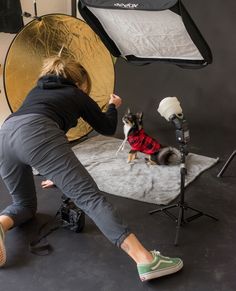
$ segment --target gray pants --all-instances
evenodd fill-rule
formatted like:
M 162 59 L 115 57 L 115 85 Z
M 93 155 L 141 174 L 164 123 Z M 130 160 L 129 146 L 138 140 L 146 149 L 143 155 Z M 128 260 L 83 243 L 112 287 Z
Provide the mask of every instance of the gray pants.
M 128 227 L 124 224 L 114 208 L 105 198 L 99 190 L 96 184 L 85 168 L 79 161 L 72 150 L 63 132 L 53 120 L 38 114 L 29 114 L 10 118 L 4 123 L 0 131 L 0 173 L 2 178 L 12 197 L 13 203 L 2 211 L 1 215 L 6 215 L 12 218 L 14 222 L 14 226 L 20 225 L 30 219 L 35 215 L 37 208 L 37 199 L 32 171 L 32 167 L 38 170 L 41 175 L 53 181 L 55 185 L 93 220 L 99 228 L 110 241 L 119 247 L 123 241 L 130 233 Z

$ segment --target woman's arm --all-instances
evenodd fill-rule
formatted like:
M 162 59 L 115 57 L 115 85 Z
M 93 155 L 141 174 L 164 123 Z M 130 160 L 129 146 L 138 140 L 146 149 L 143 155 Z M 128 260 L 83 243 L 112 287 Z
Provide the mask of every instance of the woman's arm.
M 118 96 L 114 94 L 111 94 L 107 111 L 106 112 L 102 112 L 102 111 L 98 105 L 93 99 L 88 96 L 87 96 L 86 100 L 83 105 L 84 105 L 82 109 L 81 116 L 84 120 L 92 126 L 94 130 L 101 134 L 108 135 L 112 135 L 115 133 L 117 125 L 117 108 L 121 105 L 122 101 L 122 99 Z

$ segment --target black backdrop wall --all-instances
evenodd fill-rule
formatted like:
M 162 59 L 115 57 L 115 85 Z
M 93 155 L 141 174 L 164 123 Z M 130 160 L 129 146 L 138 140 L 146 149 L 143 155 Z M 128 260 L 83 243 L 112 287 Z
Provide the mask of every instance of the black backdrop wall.
M 204 154 L 210 154 L 213 150 L 220 155 L 229 154 L 224 151 L 224 144 L 232 145 L 232 151 L 236 146 L 236 45 L 235 28 L 236 2 L 233 0 L 224 1 L 216 0 L 184 0 L 183 2 L 211 48 L 213 55 L 213 63 L 204 69 L 196 70 L 190 70 L 182 69 L 177 66 L 157 63 L 145 66 L 134 66 L 119 58 L 115 66 L 116 74 L 116 81 L 115 92 L 123 98 L 123 105 L 119 111 L 119 124 L 116 136 L 123 139 L 123 131 L 121 119 L 128 106 L 133 112 L 140 111 L 144 111 L 144 127 L 149 134 L 167 143 L 175 143 L 174 128 L 165 119 L 161 117 L 157 111 L 159 103 L 164 97 L 171 96 L 177 96 L 179 99 L 190 128 L 191 136 L 191 146 L 194 150 Z

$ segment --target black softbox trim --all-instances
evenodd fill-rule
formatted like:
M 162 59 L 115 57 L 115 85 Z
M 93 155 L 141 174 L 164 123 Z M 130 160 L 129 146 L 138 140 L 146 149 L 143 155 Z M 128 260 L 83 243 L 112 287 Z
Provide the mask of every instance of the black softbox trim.
M 212 53 L 211 50 L 203 36 L 191 17 L 187 10 L 181 1 L 179 1 L 179 13 L 181 16 L 185 25 L 186 29 L 191 37 L 194 43 L 195 43 L 203 57 L 204 57 L 204 61 L 200 63 L 203 66 L 205 66 L 212 63 L 213 59 Z
M 113 0 L 106 0 L 102 1 L 94 0 L 80 0 L 78 3 L 78 8 L 81 15 L 85 20 L 91 27 L 99 36 L 103 42 L 112 55 L 116 57 L 125 57 L 127 61 L 138 65 L 147 64 L 154 62 L 158 62 L 178 65 L 183 68 L 201 68 L 206 66 L 212 63 L 212 54 L 210 48 L 185 7 L 181 1 L 182 0 L 172 1 L 165 1 L 159 0 L 155 1 L 151 0 L 149 1 L 145 0 L 133 1 L 122 1 L 123 4 L 130 3 L 144 3 L 151 2 L 155 4 L 153 10 L 160 10 L 161 5 L 166 5 L 169 9 L 171 11 L 181 16 L 182 20 L 187 31 L 193 42 L 201 54 L 203 58 L 202 60 L 171 58 L 152 58 L 138 57 L 134 55 L 127 55 L 123 56 L 113 40 L 109 36 L 96 16 L 96 15 L 89 10 L 89 6 L 98 8 L 113 9 L 117 9 L 121 10 L 124 8 L 117 7 L 113 7 L 113 3 L 120 3 Z M 134 8 L 126 8 L 129 10 L 134 10 Z M 136 7 L 135 10 L 139 10 Z
M 133 10 L 133 9 L 137 10 L 141 10 L 158 11 L 168 9 L 174 6 L 178 1 L 179 0 L 144 0 L 146 1 L 140 0 L 80 0 L 81 4 L 82 2 L 84 6 L 99 8 L 110 9 L 116 9 Z
M 99 21 L 96 17 L 87 7 L 83 5 L 81 1 L 79 1 L 78 4 L 78 8 L 80 13 L 83 18 L 89 25 L 98 36 L 99 36 L 106 47 L 110 52 L 113 56 L 118 57 L 122 56 L 121 55 L 121 53 L 114 42 L 109 36 L 104 29 Z
M 20 0 L 1 0 L 0 5 L 0 32 L 11 33 L 18 33 L 19 30 L 23 28 L 24 24 L 23 22 L 21 5 Z

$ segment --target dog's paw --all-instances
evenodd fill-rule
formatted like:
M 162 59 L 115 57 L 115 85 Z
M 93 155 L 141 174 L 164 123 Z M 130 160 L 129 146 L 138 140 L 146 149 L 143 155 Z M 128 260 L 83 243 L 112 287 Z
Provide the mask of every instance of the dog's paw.
M 137 159 L 137 153 L 129 153 L 127 161 L 128 163 L 136 159 Z
M 150 156 L 148 159 L 146 156 L 145 161 L 145 163 L 149 165 L 158 165 L 157 162 L 156 162 L 152 160 L 151 160 Z

